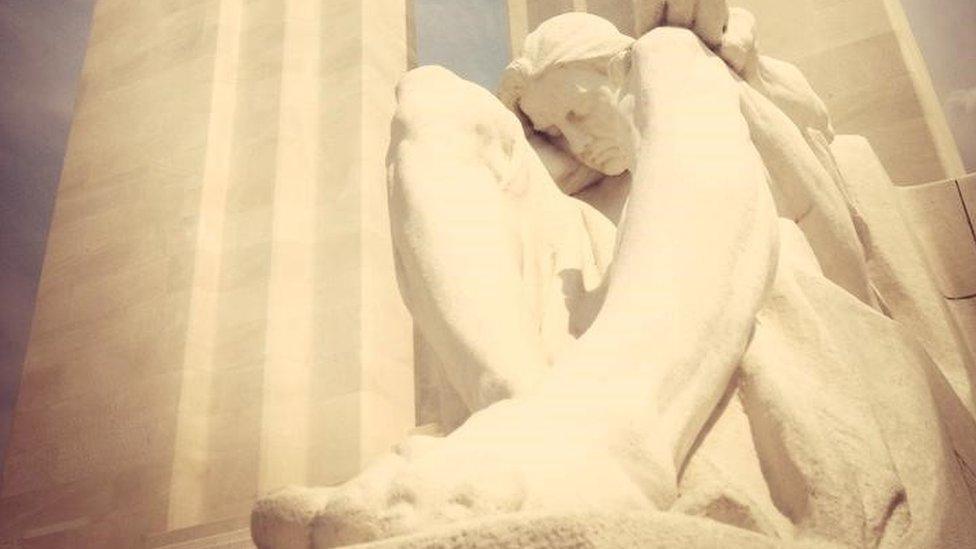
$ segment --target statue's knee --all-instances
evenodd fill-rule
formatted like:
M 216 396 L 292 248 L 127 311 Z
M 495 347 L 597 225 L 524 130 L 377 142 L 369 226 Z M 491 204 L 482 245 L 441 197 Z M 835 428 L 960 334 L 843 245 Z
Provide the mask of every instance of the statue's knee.
M 721 90 L 728 95 L 734 87 L 734 80 L 728 77 L 728 66 L 708 48 L 692 31 L 683 28 L 661 27 L 653 30 L 638 40 L 634 47 L 631 64 L 639 71 L 640 79 L 655 89 L 685 89 L 678 97 L 683 97 L 691 90 Z
M 455 86 L 462 79 L 448 69 L 439 65 L 425 65 L 406 72 L 398 81 L 395 88 L 395 92 L 398 103 L 402 106 L 417 102 L 429 104 L 432 93 L 442 94 L 445 86 Z

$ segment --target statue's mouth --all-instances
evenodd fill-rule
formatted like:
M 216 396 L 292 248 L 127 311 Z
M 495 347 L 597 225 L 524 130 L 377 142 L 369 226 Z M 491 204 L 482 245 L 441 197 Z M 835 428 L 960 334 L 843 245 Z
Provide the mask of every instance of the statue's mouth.
M 606 157 L 607 148 L 586 147 L 579 156 L 580 160 L 585 164 L 595 169 L 600 169 L 603 161 Z

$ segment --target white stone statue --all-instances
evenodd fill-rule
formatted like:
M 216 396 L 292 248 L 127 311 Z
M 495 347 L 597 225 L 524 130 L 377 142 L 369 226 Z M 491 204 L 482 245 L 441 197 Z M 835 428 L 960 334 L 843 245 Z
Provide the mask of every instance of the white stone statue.
M 251 520 L 258 547 L 328 547 L 387 539 L 397 547 L 692 546 L 976 547 L 976 509 L 973 504 L 976 427 L 969 412 L 971 369 L 951 351 L 957 340 L 941 333 L 943 318 L 923 307 L 929 281 L 877 263 L 890 230 L 867 219 L 846 176 L 875 161 L 869 149 L 844 166 L 833 157 L 833 132 L 825 108 L 795 67 L 757 54 L 751 16 L 717 1 L 673 2 L 650 20 L 691 28 L 656 27 L 635 41 L 598 17 L 573 12 L 549 20 L 528 36 L 521 56 L 506 69 L 499 98 L 437 66 L 416 69 L 401 79 L 390 154 L 389 200 L 399 287 L 419 330 L 440 359 L 442 437 L 414 436 L 352 480 L 336 488 L 285 490 L 259 501 Z

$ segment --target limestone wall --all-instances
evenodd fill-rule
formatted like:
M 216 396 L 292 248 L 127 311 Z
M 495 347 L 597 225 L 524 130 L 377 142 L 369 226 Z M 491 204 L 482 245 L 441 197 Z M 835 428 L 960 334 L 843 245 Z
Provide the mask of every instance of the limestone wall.
M 916 236 L 930 268 L 939 291 L 945 299 L 949 309 L 953 314 L 963 337 L 967 341 L 971 355 L 976 361 L 976 230 L 976 173 L 961 177 L 900 188 L 899 199 L 907 218 L 915 229 Z

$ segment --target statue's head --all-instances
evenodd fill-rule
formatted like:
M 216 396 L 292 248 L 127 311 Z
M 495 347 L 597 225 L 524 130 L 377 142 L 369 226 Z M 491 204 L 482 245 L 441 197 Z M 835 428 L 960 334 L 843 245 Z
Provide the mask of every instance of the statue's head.
M 524 116 L 535 130 L 546 135 L 555 144 L 573 155 L 582 163 L 605 174 L 617 175 L 630 167 L 632 155 L 629 150 L 630 120 L 617 105 L 621 78 L 611 78 L 611 73 L 620 72 L 613 67 L 622 66 L 634 40 L 618 31 L 612 23 L 594 15 L 583 13 L 567 13 L 548 20 L 526 37 L 521 55 L 504 70 L 498 96 L 509 109 Z

